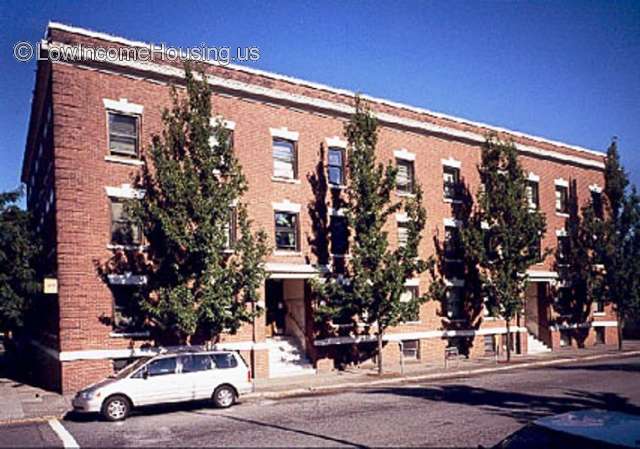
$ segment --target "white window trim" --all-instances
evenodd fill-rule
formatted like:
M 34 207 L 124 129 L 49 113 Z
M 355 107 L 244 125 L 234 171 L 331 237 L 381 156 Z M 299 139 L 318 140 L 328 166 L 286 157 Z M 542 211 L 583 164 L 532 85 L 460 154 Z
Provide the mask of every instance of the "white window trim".
M 349 143 L 338 136 L 332 136 L 334 137 L 329 137 L 325 138 L 325 142 L 328 148 L 339 148 L 346 149 L 348 144 Z
M 210 118 L 210 126 L 215 127 L 219 119 L 222 119 L 222 122 L 223 125 L 225 129 L 231 130 L 235 130 L 236 125 L 236 121 L 227 120 L 223 119 L 221 118 L 223 117 L 214 117 Z
M 598 193 L 602 193 L 603 189 L 602 187 L 597 184 L 591 184 L 593 185 L 589 185 L 589 190 L 592 192 Z
M 269 128 L 272 138 L 278 138 L 290 141 L 298 141 L 299 137 L 299 132 L 290 131 L 285 126 L 281 128 Z
M 540 183 L 540 177 L 532 172 L 529 172 L 528 175 L 528 181 Z
M 138 104 L 128 102 L 127 98 L 121 98 L 118 100 L 114 100 L 103 98 L 103 103 L 105 108 L 112 111 L 119 112 L 127 114 L 131 114 L 142 115 L 144 107 Z
M 555 232 L 557 237 L 566 237 L 568 235 L 566 229 L 556 229 L 556 231 Z
M 397 222 L 404 223 L 411 221 L 406 213 L 396 213 L 395 216 Z
M 343 217 L 346 215 L 346 209 L 344 208 L 335 209 L 333 208 L 328 208 L 328 212 L 330 216 Z
M 145 161 L 138 159 L 134 159 L 112 155 L 106 155 L 104 158 L 105 161 L 126 164 L 124 165 L 129 165 L 140 166 L 145 165 Z
M 454 227 L 458 228 L 462 226 L 462 221 L 451 218 L 444 218 L 443 221 L 443 225 L 446 227 Z
M 404 286 L 409 287 L 419 287 L 420 285 L 420 279 L 418 278 L 410 278 L 412 279 L 407 279 L 404 284 Z
M 296 213 L 300 213 L 301 209 L 301 205 L 297 203 L 293 203 L 286 199 L 281 202 L 273 202 L 272 205 L 274 211 L 285 212 Z
M 401 148 L 397 150 L 394 150 L 394 157 L 397 159 L 405 160 L 407 161 L 414 162 L 416 158 L 416 157 L 415 153 L 410 152 L 404 148 Z
M 456 160 L 451 157 L 447 158 L 449 159 L 441 159 L 441 162 L 443 166 L 445 166 L 453 168 L 461 169 L 461 161 Z
M 554 185 L 557 186 L 569 188 L 569 181 L 563 178 L 559 178 L 554 180 Z
M 145 191 L 141 189 L 133 189 L 130 184 L 121 184 L 120 187 L 109 186 L 105 186 L 106 193 L 108 197 L 113 198 L 139 199 L 143 199 L 145 195 Z

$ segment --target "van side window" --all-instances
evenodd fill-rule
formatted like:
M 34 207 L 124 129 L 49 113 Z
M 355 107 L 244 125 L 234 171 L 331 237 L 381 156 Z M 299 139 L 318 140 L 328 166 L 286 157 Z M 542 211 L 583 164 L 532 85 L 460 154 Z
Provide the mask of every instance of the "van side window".
M 212 356 L 215 362 L 215 366 L 219 369 L 234 368 L 238 366 L 237 358 L 232 354 L 228 353 L 223 353 L 221 354 L 213 354 Z
M 174 374 L 176 370 L 176 357 L 169 357 L 156 360 L 148 364 L 148 376 L 156 376 L 170 374 Z
M 193 372 L 204 371 L 209 370 L 213 368 L 213 364 L 212 360 L 209 355 L 185 355 L 181 357 L 182 373 L 188 373 Z

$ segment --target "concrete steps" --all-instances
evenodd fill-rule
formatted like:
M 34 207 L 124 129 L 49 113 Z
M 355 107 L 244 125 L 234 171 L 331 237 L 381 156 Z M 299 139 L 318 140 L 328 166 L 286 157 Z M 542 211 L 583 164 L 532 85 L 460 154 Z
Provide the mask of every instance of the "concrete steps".
M 269 377 L 271 378 L 317 374 L 316 371 L 295 338 L 291 337 L 275 337 L 267 341 L 269 349 Z
M 548 346 L 538 339 L 532 334 L 528 332 L 527 339 L 527 354 L 535 354 L 551 352 L 551 350 Z

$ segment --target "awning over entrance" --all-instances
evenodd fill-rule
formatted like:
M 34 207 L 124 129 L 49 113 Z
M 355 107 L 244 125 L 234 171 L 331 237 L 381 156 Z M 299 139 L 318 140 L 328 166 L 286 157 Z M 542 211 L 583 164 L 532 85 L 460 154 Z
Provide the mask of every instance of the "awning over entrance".
M 309 264 L 298 264 L 276 263 L 266 263 L 265 266 L 266 270 L 269 274 L 269 278 L 274 279 L 306 279 L 316 277 L 323 272 L 323 269 Z

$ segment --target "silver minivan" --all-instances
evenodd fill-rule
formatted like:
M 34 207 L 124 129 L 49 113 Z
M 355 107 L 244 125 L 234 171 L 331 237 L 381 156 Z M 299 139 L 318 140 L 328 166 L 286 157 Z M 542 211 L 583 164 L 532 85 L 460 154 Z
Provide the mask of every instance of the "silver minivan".
M 151 357 L 143 357 L 113 375 L 78 392 L 72 401 L 73 409 L 78 412 L 100 412 L 109 421 L 125 420 L 133 407 L 157 404 L 209 399 L 218 407 L 225 408 L 231 406 L 241 394 L 250 392 L 252 388 L 250 371 L 245 362 L 239 354 L 231 351 L 196 351 L 192 352 L 166 353 Z

